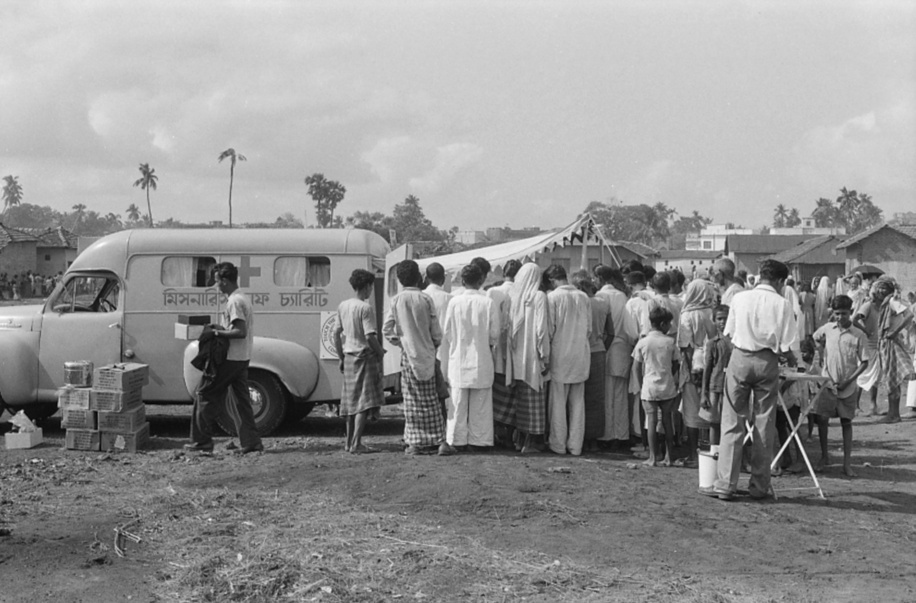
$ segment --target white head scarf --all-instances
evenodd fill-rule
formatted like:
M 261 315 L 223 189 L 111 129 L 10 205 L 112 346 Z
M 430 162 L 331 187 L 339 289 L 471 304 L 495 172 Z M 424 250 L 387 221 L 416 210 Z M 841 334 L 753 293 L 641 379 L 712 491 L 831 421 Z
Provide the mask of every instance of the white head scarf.
M 510 312 L 512 329 L 511 333 L 513 337 L 518 333 L 525 318 L 526 308 L 533 305 L 536 295 L 539 290 L 541 279 L 541 272 L 537 264 L 529 262 L 524 264 L 515 276 L 514 285 L 509 292 L 511 304 Z

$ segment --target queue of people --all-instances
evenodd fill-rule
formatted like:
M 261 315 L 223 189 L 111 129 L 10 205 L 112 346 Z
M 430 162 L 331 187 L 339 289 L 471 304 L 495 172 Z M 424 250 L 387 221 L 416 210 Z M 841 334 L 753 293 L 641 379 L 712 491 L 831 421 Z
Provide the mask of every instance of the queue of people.
M 62 278 L 62 271 L 55 275 L 40 275 L 30 270 L 17 274 L 0 273 L 0 298 L 7 300 L 19 300 L 40 297 L 47 297 Z

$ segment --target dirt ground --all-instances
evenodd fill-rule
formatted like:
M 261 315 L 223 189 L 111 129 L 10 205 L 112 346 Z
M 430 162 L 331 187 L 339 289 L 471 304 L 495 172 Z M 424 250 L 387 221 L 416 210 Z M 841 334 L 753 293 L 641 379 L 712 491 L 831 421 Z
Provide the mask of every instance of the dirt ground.
M 916 541 L 916 448 L 911 421 L 886 427 L 869 418 L 856 420 L 854 462 L 859 478 L 845 479 L 835 464 L 820 476 L 827 500 L 820 500 L 812 490 L 790 490 L 813 483 L 802 475 L 774 479 L 778 500 L 725 502 L 697 495 L 697 470 L 643 467 L 627 456 L 604 453 L 578 458 L 549 455 L 521 456 L 506 452 L 439 457 L 405 457 L 399 441 L 404 426 L 397 407 L 389 407 L 365 440 L 380 452 L 356 456 L 341 451 L 343 424 L 321 412 L 266 439 L 266 452 L 239 457 L 219 446 L 213 456 L 186 455 L 180 448 L 188 428 L 188 407 L 149 407 L 153 437 L 150 450 L 135 454 L 82 453 L 62 450 L 64 434 L 56 417 L 44 422 L 46 443 L 30 451 L 0 451 L 0 601 L 7 603 L 51 601 L 57 603 L 211 601 L 715 601 L 720 602 L 916 600 L 912 550 Z M 114 529 L 122 527 L 141 542 L 123 538 L 117 554 Z M 839 457 L 839 425 L 831 431 L 831 452 Z

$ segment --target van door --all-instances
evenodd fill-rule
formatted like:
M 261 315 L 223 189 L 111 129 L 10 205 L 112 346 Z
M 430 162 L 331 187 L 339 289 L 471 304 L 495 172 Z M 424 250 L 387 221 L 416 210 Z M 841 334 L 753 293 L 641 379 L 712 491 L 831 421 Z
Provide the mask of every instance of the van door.
M 391 300 L 401 289 L 396 276 L 396 267 L 399 262 L 413 257 L 413 245 L 409 243 L 396 248 L 386 255 L 384 288 L 385 287 L 383 320 L 387 316 Z M 390 386 L 388 376 L 400 374 L 400 348 L 391 344 L 383 338 L 383 345 L 386 351 L 384 362 L 385 387 Z M 379 328 L 383 328 L 380 323 Z
M 52 398 L 58 388 L 64 385 L 64 362 L 89 360 L 97 367 L 121 361 L 121 330 L 123 326 L 123 289 L 117 276 L 109 272 L 67 274 L 64 285 L 56 290 L 46 304 L 42 314 L 39 353 L 39 397 L 43 399 Z

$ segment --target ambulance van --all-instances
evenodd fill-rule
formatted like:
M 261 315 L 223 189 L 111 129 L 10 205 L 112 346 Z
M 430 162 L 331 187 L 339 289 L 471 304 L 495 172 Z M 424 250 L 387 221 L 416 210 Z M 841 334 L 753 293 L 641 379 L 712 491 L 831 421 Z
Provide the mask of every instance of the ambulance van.
M 96 367 L 119 362 L 136 362 L 150 365 L 150 379 L 142 394 L 147 404 L 190 403 L 200 375 L 189 363 L 198 349 L 186 323 L 205 315 L 216 323 L 225 301 L 210 278 L 213 265 L 228 260 L 239 268 L 239 285 L 253 303 L 255 336 L 249 376 L 256 422 L 262 435 L 272 432 L 289 415 L 303 417 L 317 404 L 339 402 L 342 378 L 338 368 L 333 338 L 338 303 L 354 295 L 347 279 L 355 268 L 367 269 L 379 275 L 373 302 L 380 325 L 388 243 L 376 234 L 365 230 L 246 229 L 144 229 L 118 232 L 100 239 L 78 256 L 44 305 L 0 308 L 0 400 L 13 410 L 24 408 L 34 417 L 50 416 L 56 409 L 57 391 L 64 383 L 65 362 L 88 360 Z

